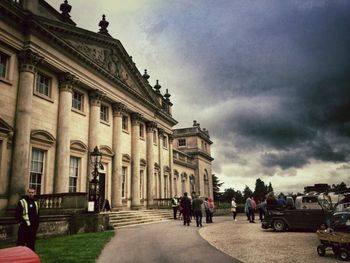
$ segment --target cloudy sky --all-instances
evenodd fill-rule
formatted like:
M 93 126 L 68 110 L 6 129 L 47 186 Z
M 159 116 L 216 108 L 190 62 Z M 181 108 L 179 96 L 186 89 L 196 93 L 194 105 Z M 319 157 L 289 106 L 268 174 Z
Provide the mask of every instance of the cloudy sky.
M 176 0 L 106 0 L 102 1 L 84 0 L 69 0 L 72 7 L 71 16 L 78 26 L 95 32 L 99 30 L 98 23 L 104 13 L 110 24 L 108 28 L 110 34 L 121 41 L 141 72 L 147 67 L 152 86 L 158 78 L 164 92 L 168 87 L 173 105 L 173 115 L 179 122 L 178 127 L 191 126 L 194 119 L 200 122 L 202 128 L 208 128 L 213 141 L 212 154 L 215 159 L 213 171 L 224 184 L 222 189 L 232 187 L 237 190 L 243 190 L 246 185 L 254 189 L 256 179 L 260 178 L 266 183 L 271 182 L 277 192 L 293 192 L 302 191 L 304 186 L 319 183 L 337 184 L 343 181 L 349 186 L 350 182 L 350 0 L 285 0 Z M 64 0 L 47 0 L 57 9 Z

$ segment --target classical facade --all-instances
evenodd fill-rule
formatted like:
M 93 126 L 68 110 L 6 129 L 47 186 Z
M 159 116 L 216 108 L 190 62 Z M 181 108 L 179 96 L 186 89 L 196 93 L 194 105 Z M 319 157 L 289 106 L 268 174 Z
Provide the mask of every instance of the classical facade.
M 146 70 L 142 75 L 120 41 L 110 36 L 107 29 L 108 23 L 104 16 L 99 24 L 100 30 L 96 33 L 77 27 L 69 15 L 71 7 L 65 0 L 60 7 L 60 13 L 43 0 L 0 0 L 0 209 L 14 206 L 29 186 L 35 188 L 38 194 L 46 194 L 87 192 L 92 168 L 89 161 L 89 154 L 97 145 L 103 154 L 102 159 L 103 169 L 100 170 L 99 179 L 102 197 L 109 199 L 113 209 L 152 207 L 155 200 L 194 191 L 204 196 L 212 196 L 212 183 L 210 147 L 211 143 L 208 131 L 201 129 L 198 123 L 187 129 L 172 129 L 178 123 L 172 116 L 172 103 L 167 89 L 164 95 L 158 82 L 152 87 L 148 81 L 149 77 Z

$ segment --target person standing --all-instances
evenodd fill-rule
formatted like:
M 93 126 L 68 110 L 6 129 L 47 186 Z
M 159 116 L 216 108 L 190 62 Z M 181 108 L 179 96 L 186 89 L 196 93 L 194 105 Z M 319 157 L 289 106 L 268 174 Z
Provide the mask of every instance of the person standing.
M 196 195 L 192 202 L 192 204 L 194 215 L 196 219 L 196 223 L 197 227 L 201 226 L 202 228 L 202 208 L 203 200 L 198 197 L 200 196 Z
M 249 222 L 251 223 L 255 223 L 254 220 L 253 214 L 254 216 L 253 208 L 254 210 L 252 200 L 250 196 L 246 199 L 246 204 L 245 202 L 247 209 Z
M 34 189 L 29 188 L 25 197 L 19 200 L 18 204 L 16 208 L 15 216 L 16 220 L 19 225 L 18 233 L 18 237 L 16 245 L 19 246 L 26 246 L 34 251 L 35 251 L 35 244 L 37 231 L 39 224 L 39 208 L 38 204 L 34 199 L 35 193 Z
M 173 217 L 175 221 L 177 218 L 177 217 L 178 201 L 175 195 L 171 200 L 173 211 Z
M 183 221 L 183 225 L 187 225 L 188 227 L 190 224 L 190 217 L 191 205 L 191 201 L 188 196 L 187 192 L 185 192 L 183 197 L 182 198 L 180 202 L 181 208 L 182 206 Z
M 236 208 L 237 210 L 237 205 L 235 201 L 235 197 L 233 197 L 231 203 L 231 211 L 233 215 L 233 220 L 236 221 L 237 221 L 236 217 L 237 213 Z
M 209 211 L 208 198 L 206 197 L 204 202 L 204 206 L 206 218 L 206 223 L 209 223 L 209 216 L 210 218 L 209 213 L 210 213 Z
M 213 201 L 211 197 L 208 197 L 208 201 L 209 213 L 209 222 L 207 223 L 213 223 L 213 219 L 212 221 L 215 206 Z

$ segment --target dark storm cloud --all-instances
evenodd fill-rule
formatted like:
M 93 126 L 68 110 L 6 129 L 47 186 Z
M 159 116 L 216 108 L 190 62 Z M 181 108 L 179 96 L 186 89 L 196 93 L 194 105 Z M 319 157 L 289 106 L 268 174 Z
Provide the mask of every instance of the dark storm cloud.
M 218 140 L 231 140 L 232 148 L 226 148 L 224 156 L 232 156 L 232 162 L 240 162 L 236 154 L 263 148 L 277 153 L 264 155 L 260 162 L 265 166 L 278 166 L 284 169 L 295 167 L 299 168 L 309 163 L 311 159 L 323 161 L 339 162 L 348 160 L 350 147 L 350 1 L 298 1 L 231 1 L 225 0 L 213 2 L 209 1 L 191 1 L 188 5 L 176 4 L 168 9 L 163 9 L 161 18 L 155 18 L 154 28 L 151 25 L 149 32 L 156 31 L 174 40 L 173 45 L 179 55 L 185 58 L 201 76 L 201 83 L 191 89 L 181 90 L 186 87 L 175 87 L 192 99 L 194 105 L 216 105 L 232 99 L 234 109 L 223 108 L 218 118 L 207 114 L 200 116 L 201 122 L 206 124 L 213 137 Z M 241 99 L 254 99 L 257 103 L 239 107 L 234 104 Z M 222 156 L 222 162 L 228 161 Z M 200 101 L 197 94 L 201 94 Z

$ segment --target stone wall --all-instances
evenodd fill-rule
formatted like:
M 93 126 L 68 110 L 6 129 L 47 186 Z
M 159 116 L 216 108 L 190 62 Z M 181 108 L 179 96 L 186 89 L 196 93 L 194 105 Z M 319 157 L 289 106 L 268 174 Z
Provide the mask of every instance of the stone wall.
M 61 215 L 46 215 L 40 217 L 40 223 L 37 235 L 38 238 L 46 238 L 54 236 L 73 234 L 81 233 L 94 232 L 98 232 L 105 231 L 112 228 L 109 224 L 109 215 L 105 214 L 83 213 L 85 214 Z M 18 225 L 14 219 L 9 217 L 2 217 L 0 220 L 0 242 L 11 242 L 15 243 L 17 238 Z

